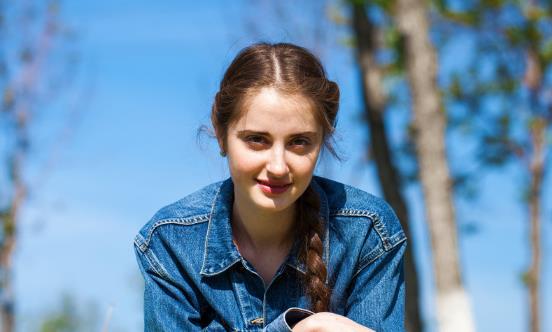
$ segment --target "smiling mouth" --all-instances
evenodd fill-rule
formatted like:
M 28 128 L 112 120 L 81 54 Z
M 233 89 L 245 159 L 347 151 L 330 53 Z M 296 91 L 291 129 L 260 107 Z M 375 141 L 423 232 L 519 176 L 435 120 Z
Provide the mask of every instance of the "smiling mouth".
M 267 181 L 257 180 L 258 185 L 263 192 L 267 194 L 280 194 L 285 192 L 291 185 L 291 183 L 275 183 Z

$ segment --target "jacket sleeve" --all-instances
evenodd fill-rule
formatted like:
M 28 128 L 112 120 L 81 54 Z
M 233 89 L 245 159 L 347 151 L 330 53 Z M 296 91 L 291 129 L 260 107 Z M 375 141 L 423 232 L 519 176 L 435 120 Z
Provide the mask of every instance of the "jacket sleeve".
M 379 332 L 392 331 L 404 331 L 404 298 L 405 294 L 403 264 L 403 257 L 406 247 L 406 241 L 402 238 L 393 247 L 386 250 L 380 248 L 368 255 L 369 259 L 360 263 L 358 270 L 353 277 L 345 310 L 346 316 L 358 323 Z
M 281 314 L 272 322 L 266 326 L 263 330 L 263 332 L 290 332 L 295 325 L 300 321 L 314 314 L 312 311 L 301 308 L 291 307 Z
M 134 245 L 138 263 L 145 282 L 144 289 L 144 332 L 193 331 L 200 330 L 201 317 L 197 305 L 193 304 L 193 295 L 184 293 L 186 292 L 174 282 L 159 263 L 152 250 L 148 248 L 142 251 Z

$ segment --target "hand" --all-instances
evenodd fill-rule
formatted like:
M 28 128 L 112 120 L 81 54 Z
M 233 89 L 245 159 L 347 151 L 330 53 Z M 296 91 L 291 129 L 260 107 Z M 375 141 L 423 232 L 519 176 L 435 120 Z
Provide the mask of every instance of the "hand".
M 332 332 L 336 331 L 345 332 L 375 332 L 375 331 L 359 324 L 346 317 L 328 312 L 321 312 L 310 316 L 302 320 L 293 327 L 292 332 Z

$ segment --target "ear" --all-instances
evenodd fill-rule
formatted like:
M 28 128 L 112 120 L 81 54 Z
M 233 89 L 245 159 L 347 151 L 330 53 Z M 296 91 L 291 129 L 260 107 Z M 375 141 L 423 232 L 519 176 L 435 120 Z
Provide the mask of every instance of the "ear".
M 214 133 L 215 137 L 217 140 L 221 154 L 221 155 L 226 154 L 226 145 L 222 136 L 223 136 L 221 132 L 216 128 L 218 127 L 214 126 Z
M 219 139 L 217 139 L 221 156 L 226 156 L 226 149 L 225 145 L 223 141 Z

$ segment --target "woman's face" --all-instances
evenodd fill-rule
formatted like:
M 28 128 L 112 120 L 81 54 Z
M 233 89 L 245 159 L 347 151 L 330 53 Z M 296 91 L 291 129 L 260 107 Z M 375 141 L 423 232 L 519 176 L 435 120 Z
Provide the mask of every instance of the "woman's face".
M 320 152 L 323 138 L 322 128 L 316 119 L 312 106 L 307 99 L 299 95 L 284 95 L 272 88 L 262 88 L 260 92 L 249 97 L 244 102 L 240 117 L 230 125 L 227 132 L 226 146 L 229 168 L 233 181 L 236 202 L 240 208 L 245 208 L 277 212 L 290 208 L 303 193 L 309 184 Z

